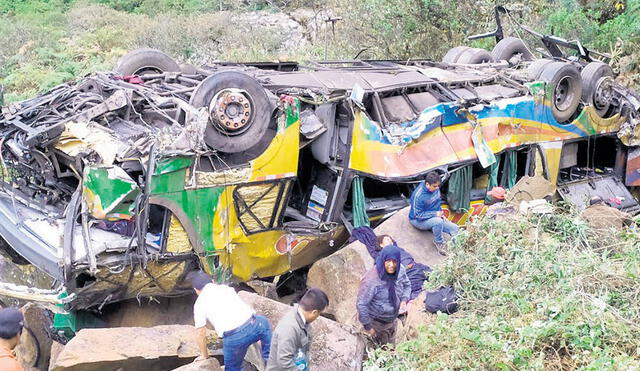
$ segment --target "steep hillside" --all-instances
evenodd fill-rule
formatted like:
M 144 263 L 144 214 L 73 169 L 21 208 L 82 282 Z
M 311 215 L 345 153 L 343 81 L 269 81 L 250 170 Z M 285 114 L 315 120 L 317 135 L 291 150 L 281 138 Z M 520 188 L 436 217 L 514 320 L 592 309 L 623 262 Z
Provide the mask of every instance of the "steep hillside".
M 439 314 L 433 325 L 423 328 L 417 339 L 399 345 L 394 353 L 382 350 L 371 354 L 365 370 L 437 370 L 446 369 L 555 370 L 559 369 L 608 370 L 630 370 L 640 368 L 640 350 L 637 340 L 640 336 L 640 233 L 637 228 L 615 231 L 594 230 L 574 212 L 560 209 L 550 214 L 510 218 L 500 221 L 485 218 L 473 222 L 456 240 L 446 261 L 435 267 L 427 282 L 431 289 L 452 285 L 460 295 L 460 311 L 450 316 Z
M 291 60 L 367 58 L 407 59 L 412 58 L 440 59 L 449 48 L 463 43 L 467 35 L 493 30 L 493 1 L 391 0 L 278 0 L 211 1 L 197 0 L 0 0 L 0 82 L 5 85 L 7 101 L 13 101 L 32 96 L 65 81 L 99 70 L 110 69 L 119 56 L 134 48 L 151 47 L 160 49 L 184 62 L 198 64 L 214 60 L 248 61 L 253 60 Z M 569 39 L 580 38 L 584 44 L 612 54 L 612 64 L 623 74 L 622 80 L 629 84 L 637 84 L 640 80 L 638 47 L 640 43 L 640 0 L 618 1 L 561 1 L 536 0 L 525 6 L 513 4 L 514 16 L 507 19 L 505 25 L 508 34 L 529 38 L 516 24 L 525 23 L 542 32 L 551 32 Z M 475 46 L 491 48 L 494 42 L 491 38 L 471 43 Z

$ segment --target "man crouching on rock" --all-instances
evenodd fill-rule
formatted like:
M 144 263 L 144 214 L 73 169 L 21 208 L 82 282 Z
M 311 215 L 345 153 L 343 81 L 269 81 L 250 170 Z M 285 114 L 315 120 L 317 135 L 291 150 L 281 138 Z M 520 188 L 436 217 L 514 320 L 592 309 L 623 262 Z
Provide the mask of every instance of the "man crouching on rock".
M 199 360 L 209 358 L 206 339 L 206 329 L 207 321 L 212 324 L 217 334 L 223 338 L 223 347 L 224 365 L 226 371 L 241 371 L 243 361 L 250 345 L 260 340 L 262 357 L 266 362 L 269 357 L 272 333 L 269 322 L 266 317 L 255 314 L 254 310 L 240 298 L 232 287 L 213 283 L 211 277 L 202 271 L 193 273 L 191 280 L 193 288 L 198 296 L 194 306 L 194 320 L 197 331 L 197 341 L 200 352 Z
M 316 320 L 329 304 L 329 300 L 326 294 L 322 290 L 315 288 L 311 288 L 304 294 L 299 303 L 287 314 L 282 318 L 276 327 L 274 333 L 269 360 L 267 366 L 267 371 L 285 371 L 308 370 L 309 350 L 309 346 L 311 339 L 311 334 L 310 323 Z
M 17 360 L 14 353 L 14 349 L 19 343 L 23 328 L 24 319 L 22 313 L 16 309 L 8 308 L 0 309 L 0 370 L 5 371 L 23 371 L 23 368 Z

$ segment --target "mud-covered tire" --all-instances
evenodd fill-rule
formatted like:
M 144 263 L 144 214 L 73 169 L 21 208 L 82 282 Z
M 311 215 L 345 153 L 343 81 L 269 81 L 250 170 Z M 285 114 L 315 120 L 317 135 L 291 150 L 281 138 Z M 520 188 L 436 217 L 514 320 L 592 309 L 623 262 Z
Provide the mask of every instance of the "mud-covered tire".
M 580 73 L 576 67 L 568 63 L 560 62 L 555 62 L 545 65 L 540 74 L 539 80 L 544 81 L 553 89 L 551 109 L 554 117 L 558 122 L 565 122 L 573 116 L 579 106 L 582 95 L 582 81 Z
M 549 59 L 537 59 L 532 62 L 527 68 L 527 74 L 531 80 L 537 80 L 544 67 L 550 63 L 554 62 L 553 60 Z
M 121 57 L 114 68 L 114 72 L 123 75 L 142 75 L 152 73 L 174 72 L 178 72 L 181 70 L 179 65 L 171 57 L 164 53 L 155 49 L 146 48 L 142 49 L 138 49 L 128 53 Z
M 600 62 L 590 62 L 581 71 L 582 84 L 583 83 L 582 99 L 584 103 L 593 106 L 597 113 L 601 117 L 606 117 L 611 107 L 611 103 L 606 98 L 603 93 L 602 82 L 607 78 L 613 78 L 614 74 L 612 69 L 608 64 Z
M 489 63 L 494 61 L 493 57 L 490 52 L 486 50 L 478 48 L 471 48 L 460 54 L 461 55 L 457 58 L 456 63 L 463 64 L 474 64 Z
M 472 48 L 467 46 L 457 46 L 453 48 L 452 48 L 446 53 L 442 59 L 442 62 L 447 63 L 456 63 L 457 60 L 460 55 L 467 50 Z
M 521 60 L 529 61 L 533 60 L 533 56 L 526 46 L 522 39 L 514 37 L 505 37 L 496 44 L 491 53 L 495 61 L 505 60 L 508 61 L 515 56 L 519 54 L 522 56 Z
M 243 73 L 235 71 L 222 71 L 209 76 L 198 85 L 190 100 L 190 104 L 196 107 L 210 107 L 212 101 L 220 91 L 228 89 L 239 89 L 250 101 L 251 112 L 246 124 L 247 128 L 237 135 L 232 135 L 225 133 L 223 128 L 211 117 L 205 131 L 205 142 L 212 148 L 225 153 L 237 153 L 248 150 L 258 144 L 267 134 L 271 119 L 272 107 L 265 89 L 253 78 Z

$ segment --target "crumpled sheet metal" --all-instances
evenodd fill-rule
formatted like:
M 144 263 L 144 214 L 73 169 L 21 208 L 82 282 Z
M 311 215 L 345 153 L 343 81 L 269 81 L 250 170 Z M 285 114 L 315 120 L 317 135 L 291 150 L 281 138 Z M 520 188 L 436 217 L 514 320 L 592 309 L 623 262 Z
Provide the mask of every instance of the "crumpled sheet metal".
M 140 191 L 140 189 L 136 182 L 122 169 L 118 167 L 101 168 L 87 167 L 83 179 L 83 197 L 87 208 L 92 217 L 99 219 L 130 219 L 132 215 L 134 206 L 134 201 Z
M 188 236 L 185 230 L 179 220 L 174 216 L 176 215 L 171 215 L 170 223 L 168 233 L 168 237 L 166 247 L 167 252 L 176 254 L 187 253 L 193 251 L 193 249 Z
M 107 166 L 113 164 L 118 154 L 124 152 L 127 146 L 119 140 L 104 127 L 93 122 L 80 122 L 72 121 L 65 124 L 65 129 L 55 144 L 54 147 L 60 150 L 70 156 L 74 157 L 84 153 L 93 152 L 97 153 L 101 160 L 97 164 Z
M 226 169 L 213 172 L 209 172 L 195 171 L 195 184 L 188 184 L 187 188 L 195 188 L 215 186 L 221 186 L 246 182 L 251 181 L 252 171 L 251 167 L 235 167 L 237 168 Z M 193 180 L 189 173 L 187 174 L 188 182 Z
M 627 146 L 640 146 L 640 119 L 634 118 L 623 123 L 620 129 L 617 134 L 618 138 Z
M 140 265 L 129 265 L 122 271 L 116 274 L 110 273 L 108 269 L 101 269 L 96 275 L 96 282 L 90 286 L 81 289 L 82 293 L 86 293 L 106 291 L 116 291 L 126 286 L 126 291 L 121 299 L 142 296 L 165 294 L 172 292 L 181 282 L 180 281 L 184 274 L 188 262 L 180 261 L 163 263 L 151 261 L 147 265 L 146 270 Z
M 176 98 L 164 98 L 156 95 L 152 95 L 156 104 L 174 103 L 186 113 L 185 125 L 178 130 L 164 130 L 159 133 L 157 138 L 159 151 L 167 154 L 198 153 L 203 153 L 208 151 L 207 146 L 204 140 L 205 131 L 209 121 L 209 114 L 206 107 L 196 108 L 185 102 Z

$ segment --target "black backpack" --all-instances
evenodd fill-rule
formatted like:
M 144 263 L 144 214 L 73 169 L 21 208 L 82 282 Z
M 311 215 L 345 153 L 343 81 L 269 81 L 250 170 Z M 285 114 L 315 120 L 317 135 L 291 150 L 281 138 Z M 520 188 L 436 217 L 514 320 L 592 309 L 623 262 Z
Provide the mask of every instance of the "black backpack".
M 458 306 L 456 302 L 457 298 L 457 295 L 455 291 L 452 287 L 441 287 L 435 291 L 427 292 L 425 300 L 426 311 L 433 313 L 442 312 L 448 314 L 454 313 L 458 310 Z

